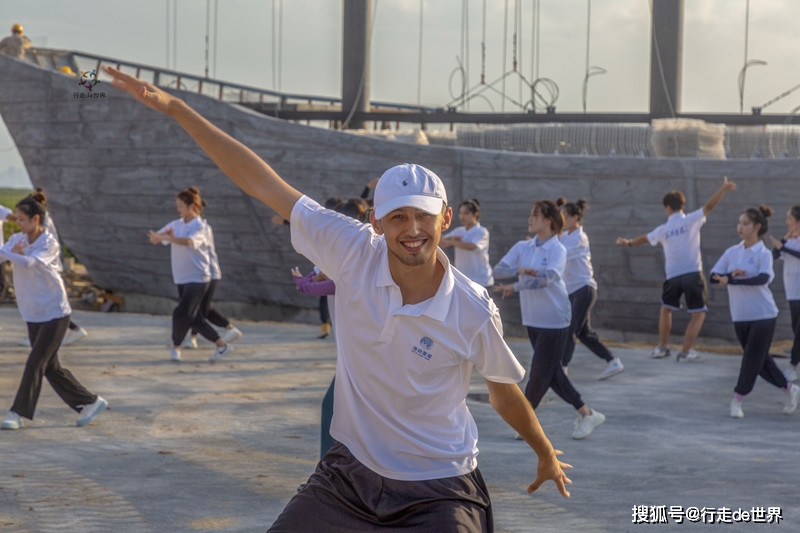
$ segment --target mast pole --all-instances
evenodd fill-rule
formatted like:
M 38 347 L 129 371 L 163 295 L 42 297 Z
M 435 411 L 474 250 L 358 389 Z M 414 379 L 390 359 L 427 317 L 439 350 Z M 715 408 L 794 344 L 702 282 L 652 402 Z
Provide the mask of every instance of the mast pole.
M 343 21 L 342 80 L 342 112 L 351 116 L 353 112 L 368 112 L 370 108 L 370 25 L 372 21 L 372 0 L 343 0 Z M 351 120 L 344 123 L 343 127 L 351 129 L 365 129 L 365 120 Z

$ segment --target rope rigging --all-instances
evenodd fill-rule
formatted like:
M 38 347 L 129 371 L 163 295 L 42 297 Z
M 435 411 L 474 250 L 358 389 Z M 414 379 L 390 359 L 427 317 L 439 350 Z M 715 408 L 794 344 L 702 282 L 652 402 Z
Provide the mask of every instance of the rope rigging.
M 486 83 L 486 56 L 487 0 L 483 0 L 481 30 L 481 71 L 479 83 L 469 88 L 468 66 L 469 61 L 468 19 L 468 0 L 462 0 L 461 54 L 456 57 L 457 67 L 452 71 L 448 81 L 448 87 L 451 99 L 446 105 L 447 108 L 456 109 L 463 107 L 469 111 L 469 105 L 472 100 L 479 98 L 487 103 L 493 113 L 496 109 L 486 92 L 500 97 L 500 110 L 504 112 L 507 101 L 519 110 L 525 112 L 551 112 L 559 95 L 558 85 L 551 79 L 538 77 L 540 5 L 539 0 L 533 0 L 532 5 L 531 74 L 532 82 L 521 72 L 523 40 L 523 17 L 522 0 L 515 0 L 513 8 L 513 23 L 511 35 L 511 70 L 507 70 L 507 51 L 509 23 L 509 1 L 505 0 L 502 57 L 502 75 L 490 83 Z M 515 99 L 508 95 L 506 88 L 506 81 L 509 76 L 517 76 L 519 96 Z M 459 90 L 453 91 L 456 77 L 460 77 Z M 524 95 L 529 93 L 530 97 L 526 100 Z

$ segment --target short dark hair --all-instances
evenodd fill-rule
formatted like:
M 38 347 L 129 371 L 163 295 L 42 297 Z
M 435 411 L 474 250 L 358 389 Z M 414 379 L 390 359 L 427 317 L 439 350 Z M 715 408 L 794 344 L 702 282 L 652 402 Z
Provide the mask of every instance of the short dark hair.
M 662 201 L 665 207 L 670 207 L 674 211 L 679 211 L 683 209 L 685 205 L 685 198 L 684 194 L 680 191 L 676 190 L 672 190 L 665 194 Z

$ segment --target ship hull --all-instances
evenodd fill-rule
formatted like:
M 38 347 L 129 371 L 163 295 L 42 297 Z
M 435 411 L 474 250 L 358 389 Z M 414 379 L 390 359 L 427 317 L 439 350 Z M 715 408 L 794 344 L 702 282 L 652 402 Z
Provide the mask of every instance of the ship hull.
M 733 160 L 545 155 L 394 142 L 282 121 L 202 95 L 175 91 L 208 119 L 255 151 L 292 185 L 321 202 L 330 196 L 357 197 L 366 183 L 397 163 L 414 162 L 430 168 L 442 177 L 453 206 L 468 198 L 480 198 L 482 209 L 481 223 L 491 231 L 491 259 L 494 263 L 518 240 L 526 238 L 527 217 L 535 198 L 587 199 L 589 207 L 584 220 L 599 288 L 599 300 L 593 316 L 593 326 L 637 334 L 656 333 L 664 261 L 660 247 L 623 248 L 613 245 L 617 236 L 636 237 L 666 220 L 661 199 L 666 190 L 679 189 L 687 195 L 687 210 L 698 209 L 719 186 L 725 174 L 739 186 L 714 210 L 703 230 L 703 261 L 707 271 L 726 248 L 738 241 L 735 225 L 743 208 L 764 203 L 776 208 L 772 234 L 783 236 L 783 213 L 800 199 L 797 186 L 800 168 L 795 160 Z M 296 291 L 288 269 L 311 266 L 292 249 L 288 228 L 270 222 L 273 212 L 238 189 L 200 150 L 176 122 L 145 107 L 103 82 L 94 87 L 89 98 L 73 76 L 0 56 L 0 111 L 35 185 L 47 190 L 50 208 L 62 240 L 85 266 L 97 286 L 117 292 L 171 297 L 175 294 L 166 247 L 150 245 L 146 233 L 175 218 L 174 198 L 177 191 L 196 185 L 208 203 L 205 215 L 214 229 L 224 278 L 217 292 L 217 300 L 303 309 L 315 308 L 316 300 Z M 724 290 L 711 289 L 709 295 L 709 312 L 703 335 L 734 339 Z M 776 338 L 792 337 L 780 274 L 772 286 L 782 313 Z M 517 299 L 498 302 L 509 325 L 520 325 Z M 676 314 L 675 330 L 681 326 L 685 314 Z

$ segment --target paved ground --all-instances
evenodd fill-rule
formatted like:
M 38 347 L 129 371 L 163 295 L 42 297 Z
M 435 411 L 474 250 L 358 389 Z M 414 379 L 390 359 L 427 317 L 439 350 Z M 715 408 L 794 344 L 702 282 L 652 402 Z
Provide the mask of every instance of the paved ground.
M 212 348 L 207 344 L 196 351 L 185 350 L 182 364 L 168 361 L 169 318 L 160 316 L 75 312 L 75 319 L 90 332 L 88 337 L 61 352 L 62 361 L 89 389 L 107 398 L 112 408 L 83 429 L 75 426 L 76 414 L 67 408 L 45 383 L 35 420 L 20 431 L 0 431 L 0 531 L 24 532 L 227 532 L 264 531 L 314 467 L 318 452 L 319 403 L 334 371 L 334 342 L 315 339 L 318 328 L 306 324 L 239 323 L 244 335 L 231 355 L 215 366 L 206 362 Z M 627 370 L 605 383 L 593 379 L 604 364 L 580 346 L 569 373 L 588 404 L 606 414 L 608 421 L 584 441 L 570 440 L 574 411 L 558 399 L 541 407 L 538 414 L 549 437 L 574 467 L 571 500 L 563 499 L 551 484 L 530 496 L 523 490 L 533 478 L 534 456 L 484 401 L 486 387 L 476 378 L 470 407 L 480 428 L 480 465 L 492 493 L 499 532 L 610 532 L 708 529 L 727 532 L 759 530 L 800 531 L 800 412 L 787 416 L 780 413 L 785 395 L 762 380 L 744 404 L 745 419 L 728 418 L 728 404 L 738 370 L 739 356 L 710 354 L 706 363 L 688 364 L 649 359 L 644 349 L 616 348 Z M 668 525 L 634 524 L 633 506 L 730 509 L 780 508 L 780 524 L 758 524 L 732 513 L 729 524 L 676 523 L 667 511 Z M 0 306 L 0 410 L 11 402 L 28 352 L 16 343 L 24 334 L 23 324 L 14 306 Z M 509 343 L 527 368 L 531 348 L 520 338 Z

